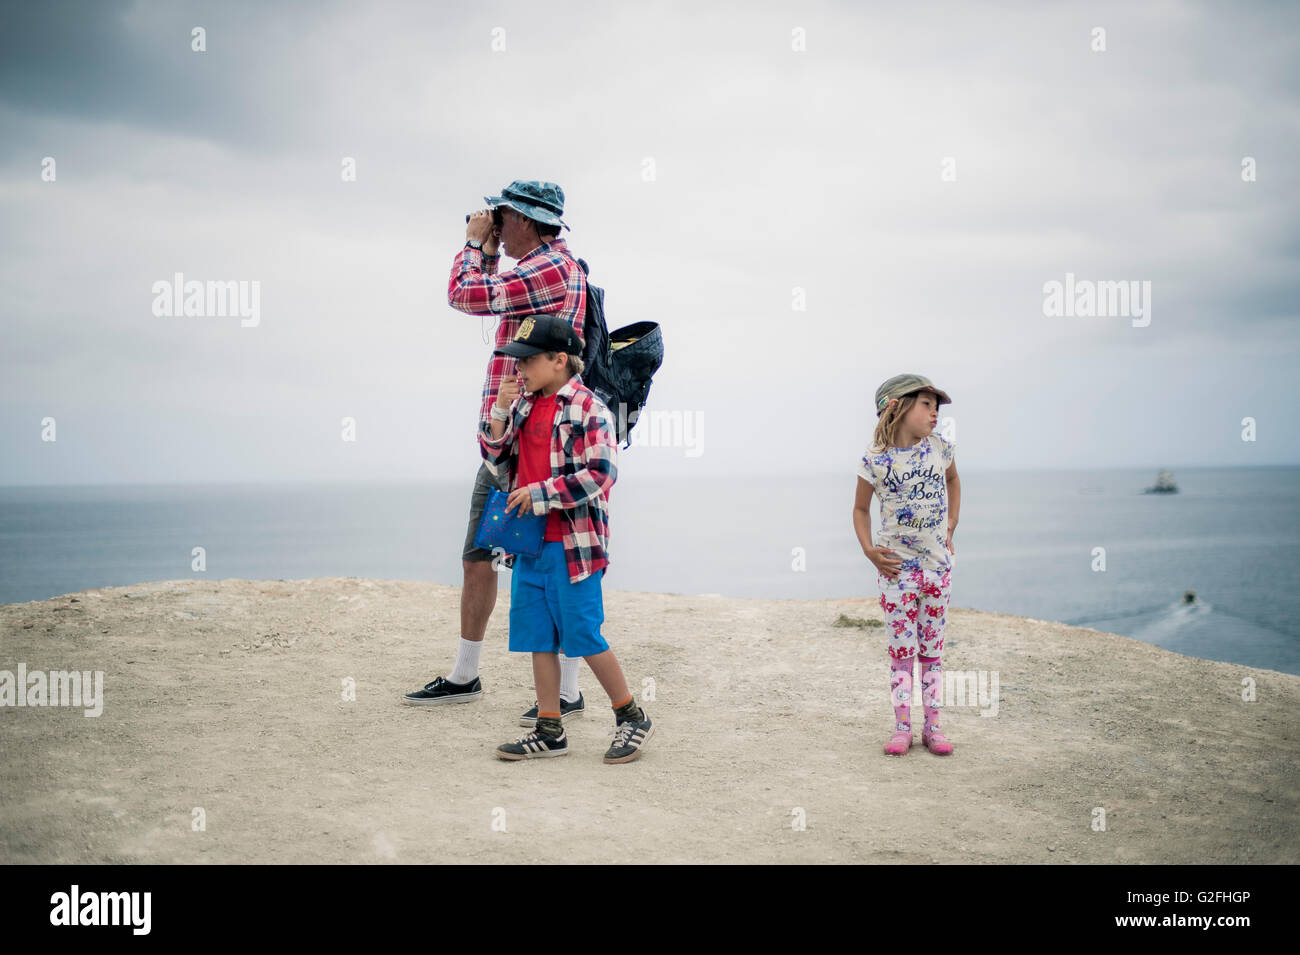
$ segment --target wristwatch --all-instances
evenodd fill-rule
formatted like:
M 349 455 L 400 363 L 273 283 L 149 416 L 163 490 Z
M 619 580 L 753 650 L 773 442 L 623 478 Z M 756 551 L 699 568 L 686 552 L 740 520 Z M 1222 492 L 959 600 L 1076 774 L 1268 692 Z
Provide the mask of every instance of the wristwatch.
M 482 251 L 483 247 L 483 240 L 469 239 L 466 242 L 466 247 L 472 248 L 476 250 Z

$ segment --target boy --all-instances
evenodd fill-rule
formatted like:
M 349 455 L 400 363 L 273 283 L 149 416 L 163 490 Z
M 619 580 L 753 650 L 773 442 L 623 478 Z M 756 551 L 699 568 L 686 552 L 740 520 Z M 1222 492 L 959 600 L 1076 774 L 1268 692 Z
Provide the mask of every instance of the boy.
M 495 750 L 500 759 L 515 760 L 566 755 L 568 747 L 561 719 L 559 650 L 569 658 L 584 657 L 610 698 L 617 726 L 605 763 L 633 761 L 654 732 L 651 721 L 634 700 L 614 653 L 599 632 L 604 618 L 601 583 L 608 561 L 608 493 L 617 476 L 617 442 L 609 410 L 580 380 L 582 345 L 570 323 L 548 314 L 525 317 L 512 341 L 494 352 L 514 357 L 526 390 L 522 395 L 513 376 L 503 378 L 490 419 L 480 430 L 480 448 L 488 468 L 496 475 L 504 465 L 509 471 L 507 510 L 548 516 L 542 549 L 536 558 L 517 554 L 512 571 L 509 650 L 532 653 L 538 709 L 535 731 Z

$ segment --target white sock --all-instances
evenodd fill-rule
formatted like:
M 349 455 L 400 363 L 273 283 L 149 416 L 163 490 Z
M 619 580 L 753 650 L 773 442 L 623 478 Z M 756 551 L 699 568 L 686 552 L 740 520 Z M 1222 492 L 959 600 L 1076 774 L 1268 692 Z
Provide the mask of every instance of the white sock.
M 563 701 L 574 704 L 579 699 L 578 678 L 579 670 L 582 658 L 570 658 L 561 653 L 559 657 L 561 672 L 561 685 L 560 696 Z
M 468 641 L 462 637 L 459 641 L 457 660 L 455 666 L 447 680 L 453 683 L 462 684 L 472 682 L 479 674 L 479 657 L 483 641 Z

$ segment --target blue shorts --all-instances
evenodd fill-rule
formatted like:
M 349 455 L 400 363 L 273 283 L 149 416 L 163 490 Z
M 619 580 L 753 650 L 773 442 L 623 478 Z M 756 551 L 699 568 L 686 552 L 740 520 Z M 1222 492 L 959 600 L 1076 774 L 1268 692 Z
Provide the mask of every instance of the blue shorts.
M 537 558 L 517 554 L 512 571 L 509 641 L 509 650 L 517 652 L 563 652 L 568 658 L 584 657 L 604 652 L 610 648 L 599 631 L 604 620 L 602 588 L 605 567 L 575 584 L 569 578 L 563 541 L 545 541 Z

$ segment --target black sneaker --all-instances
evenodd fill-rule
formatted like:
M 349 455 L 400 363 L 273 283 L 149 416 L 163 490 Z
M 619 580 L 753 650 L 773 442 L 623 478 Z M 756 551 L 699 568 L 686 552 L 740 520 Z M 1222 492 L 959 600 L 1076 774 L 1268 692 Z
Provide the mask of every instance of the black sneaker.
M 578 701 L 570 703 L 560 699 L 561 722 L 566 722 L 572 717 L 582 717 L 585 713 L 585 700 L 580 692 Z M 539 709 L 539 703 L 535 702 L 534 706 L 520 716 L 520 726 L 536 726 Z
M 496 755 L 503 760 L 518 760 L 536 758 L 556 757 L 566 755 L 568 751 L 566 734 L 561 730 L 559 737 L 550 736 L 540 731 L 535 731 L 510 743 L 503 744 L 496 749 Z
M 411 705 L 435 705 L 470 702 L 481 698 L 483 691 L 480 678 L 476 677 L 466 685 L 453 683 L 440 676 L 419 690 L 404 694 L 403 701 Z
M 652 722 L 642 708 L 640 720 L 628 720 L 618 723 L 612 743 L 604 758 L 604 763 L 620 763 L 632 761 L 640 755 L 642 746 L 654 735 Z

